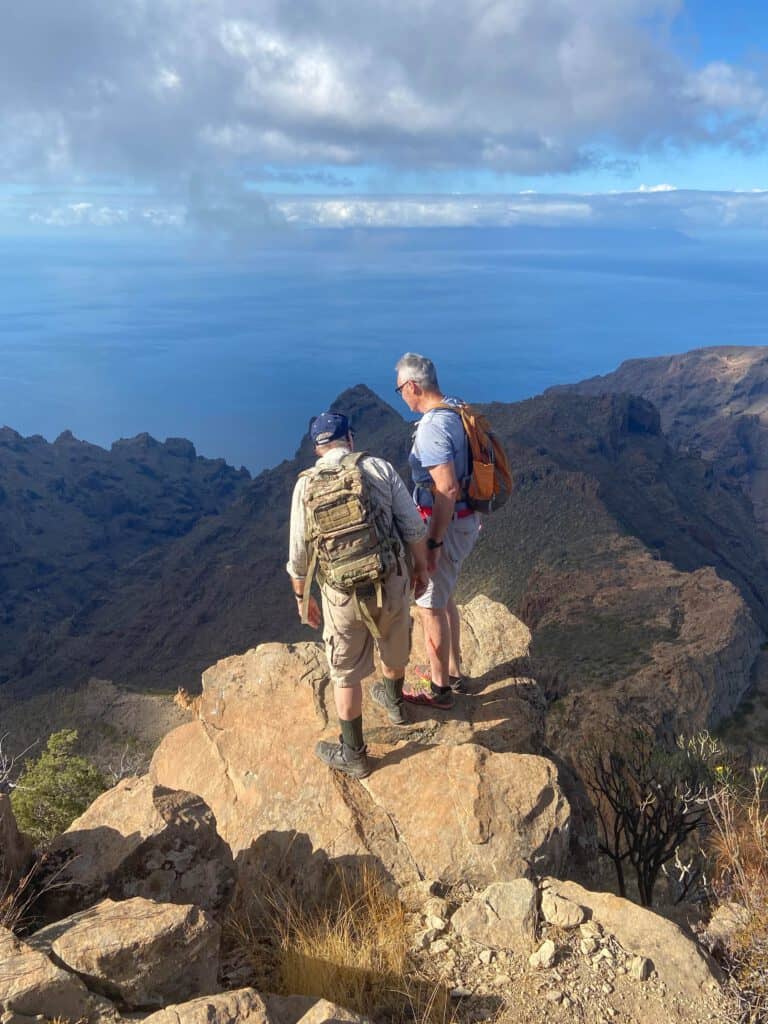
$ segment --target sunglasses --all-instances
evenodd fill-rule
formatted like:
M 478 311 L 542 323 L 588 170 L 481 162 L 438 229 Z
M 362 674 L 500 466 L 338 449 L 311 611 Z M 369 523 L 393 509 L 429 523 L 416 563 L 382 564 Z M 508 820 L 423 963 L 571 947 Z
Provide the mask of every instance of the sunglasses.
M 395 388 L 395 393 L 401 393 L 402 389 L 408 384 L 410 383 L 414 383 L 415 382 L 409 379 L 404 382 L 400 385 Z

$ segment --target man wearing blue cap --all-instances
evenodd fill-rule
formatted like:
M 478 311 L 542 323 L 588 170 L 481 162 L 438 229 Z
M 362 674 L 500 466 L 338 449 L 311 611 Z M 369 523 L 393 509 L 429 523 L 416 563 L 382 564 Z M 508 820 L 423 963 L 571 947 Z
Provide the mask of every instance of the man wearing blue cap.
M 397 472 L 386 460 L 353 451 L 353 438 L 346 415 L 327 411 L 314 419 L 309 430 L 317 459 L 314 467 L 299 476 L 292 497 L 288 569 L 300 617 L 315 629 L 323 622 L 323 635 L 341 730 L 339 743 L 319 742 L 316 754 L 327 765 L 358 779 L 367 776 L 371 769 L 363 737 L 361 681 L 374 671 L 373 644 L 375 638 L 381 661 L 383 679 L 372 687 L 372 698 L 385 709 L 392 725 L 408 724 L 403 703 L 404 675 L 410 652 L 410 588 L 418 595 L 427 587 L 426 528 Z M 322 611 L 309 591 L 316 567 L 321 589 Z M 404 544 L 410 555 L 410 572 L 406 564 Z

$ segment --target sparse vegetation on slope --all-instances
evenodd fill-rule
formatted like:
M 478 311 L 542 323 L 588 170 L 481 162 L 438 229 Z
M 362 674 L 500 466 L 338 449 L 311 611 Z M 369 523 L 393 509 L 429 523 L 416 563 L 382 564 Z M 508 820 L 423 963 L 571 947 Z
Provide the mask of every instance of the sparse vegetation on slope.
M 38 758 L 27 763 L 13 790 L 11 798 L 14 811 L 19 826 L 36 844 L 45 845 L 66 829 L 108 786 L 107 779 L 93 764 L 75 753 L 78 736 L 75 730 L 62 730 L 49 736 L 46 748 Z
M 354 873 L 339 873 L 335 893 L 320 905 L 309 906 L 286 889 L 279 890 L 265 880 L 263 892 L 249 894 L 249 904 L 261 907 L 257 925 L 253 913 L 233 912 L 227 933 L 239 953 L 251 963 L 264 986 L 279 993 L 323 998 L 378 1020 L 443 1022 L 450 1016 L 447 989 L 436 979 L 423 978 L 408 958 L 409 936 L 405 909 L 393 887 L 376 871 L 366 865 Z

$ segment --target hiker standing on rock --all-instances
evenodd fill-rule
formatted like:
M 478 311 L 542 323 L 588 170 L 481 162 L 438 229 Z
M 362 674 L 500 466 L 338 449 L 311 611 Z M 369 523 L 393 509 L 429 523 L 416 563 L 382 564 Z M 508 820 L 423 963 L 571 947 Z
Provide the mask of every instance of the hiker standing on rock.
M 425 689 L 407 689 L 403 695 L 407 701 L 449 710 L 454 704 L 453 694 L 466 692 L 466 684 L 461 672 L 460 617 L 453 597 L 462 564 L 475 545 L 480 531 L 479 515 L 466 502 L 463 486 L 471 474 L 469 445 L 459 408 L 462 404 L 458 399 L 444 396 L 439 387 L 435 366 L 430 359 L 415 353 L 405 353 L 396 365 L 397 379 L 396 389 L 410 410 L 420 414 L 409 459 L 414 485 L 413 498 L 428 528 L 427 547 L 427 566 L 430 578 L 427 588 L 416 600 L 423 629 L 430 665 L 430 678 Z
M 366 777 L 371 771 L 363 736 L 361 680 L 374 671 L 373 644 L 375 638 L 382 665 L 383 681 L 373 685 L 372 698 L 386 710 L 392 724 L 408 724 L 403 705 L 404 675 L 410 652 L 410 589 L 421 595 L 427 585 L 426 529 L 398 473 L 386 460 L 353 451 L 353 440 L 346 415 L 326 411 L 312 421 L 310 435 L 318 458 L 314 467 L 301 474 L 294 488 L 291 510 L 288 570 L 301 619 L 315 629 L 324 624 L 323 635 L 341 730 L 339 743 L 319 742 L 316 748 L 317 757 L 330 766 L 356 778 Z M 321 586 L 322 612 L 310 590 L 315 573 Z

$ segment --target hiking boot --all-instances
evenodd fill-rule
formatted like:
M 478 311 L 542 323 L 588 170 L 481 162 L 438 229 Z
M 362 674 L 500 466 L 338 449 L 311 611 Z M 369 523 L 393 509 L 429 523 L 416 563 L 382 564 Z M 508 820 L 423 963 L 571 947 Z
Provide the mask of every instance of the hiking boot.
M 454 705 L 454 696 L 450 689 L 442 690 L 429 680 L 428 687 L 412 687 L 407 685 L 403 691 L 403 699 L 409 703 L 430 706 L 440 710 L 450 710 Z
M 368 776 L 372 770 L 368 759 L 366 746 L 356 749 L 347 746 L 340 735 L 338 744 L 325 741 L 317 742 L 315 752 L 318 758 L 332 768 L 342 772 L 354 778 L 362 779 Z
M 386 690 L 385 684 L 381 682 L 376 682 L 371 689 L 371 696 L 374 701 L 386 710 L 390 723 L 394 725 L 402 726 L 410 724 L 405 712 L 402 700 L 391 700 Z
M 454 694 L 467 694 L 469 691 L 466 678 L 462 675 L 456 676 L 449 676 L 449 687 Z

